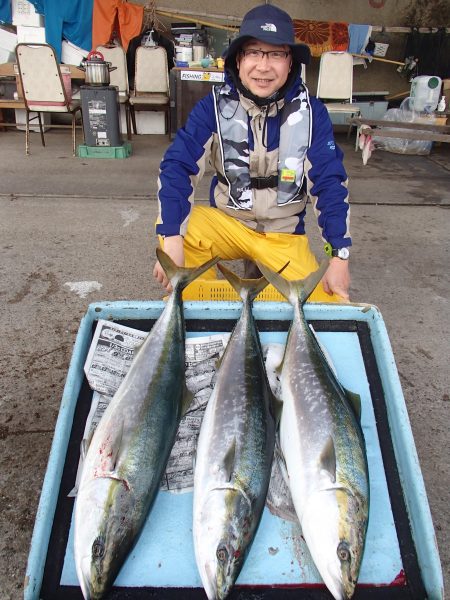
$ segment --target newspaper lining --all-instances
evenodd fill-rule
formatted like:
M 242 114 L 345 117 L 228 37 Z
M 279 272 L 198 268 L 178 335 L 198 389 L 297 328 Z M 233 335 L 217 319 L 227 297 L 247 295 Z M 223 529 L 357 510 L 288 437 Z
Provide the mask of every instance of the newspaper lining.
M 222 355 L 231 334 L 225 333 L 186 339 L 186 384 L 189 391 L 194 395 L 188 410 L 180 422 L 175 441 L 161 484 L 161 489 L 177 493 L 191 491 L 193 487 L 193 468 L 197 442 L 204 411 L 215 384 L 217 363 Z M 86 360 L 84 368 L 88 382 L 93 391 L 92 401 L 83 436 L 81 455 L 74 487 L 69 496 L 76 496 L 84 456 L 98 423 L 129 368 L 134 355 L 148 334 L 139 330 L 105 320 L 99 320 L 93 338 Z M 283 459 L 277 436 L 269 490 L 266 504 L 273 513 L 287 520 L 297 521 L 286 479 L 286 473 Z M 284 344 L 263 344 L 263 353 L 270 385 L 275 396 L 279 398 L 279 389 L 278 368 L 282 360 L 284 349 Z

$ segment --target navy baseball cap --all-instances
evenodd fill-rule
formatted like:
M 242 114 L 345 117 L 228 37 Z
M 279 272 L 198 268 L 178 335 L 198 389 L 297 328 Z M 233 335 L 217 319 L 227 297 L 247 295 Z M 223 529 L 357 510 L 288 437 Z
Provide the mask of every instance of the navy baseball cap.
M 269 44 L 276 45 L 287 45 L 291 47 L 292 55 L 294 60 L 304 64 L 309 64 L 311 55 L 309 47 L 304 44 L 295 42 L 295 38 L 293 22 L 289 14 L 277 7 L 269 4 L 264 4 L 251 9 L 244 17 L 239 31 L 239 35 L 232 42 L 222 55 L 225 59 L 229 58 L 236 54 L 243 44 L 250 39 L 256 39 Z

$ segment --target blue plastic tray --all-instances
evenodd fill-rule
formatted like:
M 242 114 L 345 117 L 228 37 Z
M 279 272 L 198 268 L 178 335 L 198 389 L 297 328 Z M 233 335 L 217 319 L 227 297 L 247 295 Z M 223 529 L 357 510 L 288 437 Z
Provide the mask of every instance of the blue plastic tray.
M 370 517 L 365 551 L 355 598 L 443 598 L 443 579 L 428 502 L 395 362 L 382 317 L 376 307 L 365 305 L 306 304 L 305 310 L 308 320 L 313 322 L 319 338 L 329 352 L 343 385 L 362 396 L 362 423 L 368 454 L 371 491 Z M 165 303 L 159 302 L 115 302 L 90 305 L 80 325 L 68 373 L 35 523 L 26 575 L 25 600 L 44 598 L 82 598 L 74 569 L 71 514 L 73 499 L 68 499 L 62 482 L 69 472 L 69 488 L 73 485 L 79 439 L 84 423 L 76 425 L 83 396 L 90 396 L 82 371 L 96 321 L 102 319 L 118 320 L 147 331 L 162 311 Z M 140 538 L 117 578 L 117 599 L 122 588 L 137 599 L 146 590 L 159 591 L 157 598 L 204 598 L 194 556 L 192 538 L 192 493 L 176 494 L 160 492 Z M 237 583 L 238 590 L 258 588 L 260 598 L 332 598 L 325 589 L 304 545 L 298 526 L 274 516 L 266 508 L 260 527 Z M 240 313 L 240 302 L 184 302 L 187 336 L 196 336 L 230 330 Z M 284 342 L 293 310 L 286 302 L 256 302 L 253 307 L 263 342 Z

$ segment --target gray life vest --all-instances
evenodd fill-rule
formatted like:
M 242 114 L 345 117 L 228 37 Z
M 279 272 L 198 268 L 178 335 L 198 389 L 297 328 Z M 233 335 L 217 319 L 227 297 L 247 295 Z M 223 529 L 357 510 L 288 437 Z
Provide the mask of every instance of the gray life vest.
M 252 184 L 249 166 L 250 155 L 248 137 L 248 113 L 237 98 L 231 96 L 231 87 L 226 84 L 221 86 L 214 86 L 213 91 L 215 98 L 215 111 L 218 136 L 220 141 L 223 171 L 229 187 L 229 198 L 228 207 L 236 209 L 251 210 L 253 202 Z M 299 93 L 289 102 L 285 102 L 280 112 L 280 135 L 278 164 L 277 205 L 303 201 L 301 190 L 304 177 L 304 162 L 311 138 L 311 125 L 309 96 L 306 88 L 300 84 Z

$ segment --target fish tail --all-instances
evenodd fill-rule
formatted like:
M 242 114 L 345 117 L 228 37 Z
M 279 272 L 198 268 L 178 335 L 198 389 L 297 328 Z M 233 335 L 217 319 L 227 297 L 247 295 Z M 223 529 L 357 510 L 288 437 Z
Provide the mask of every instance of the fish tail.
M 317 286 L 328 268 L 329 260 L 324 259 L 317 270 L 311 273 L 303 279 L 297 280 L 287 280 L 277 273 L 273 272 L 272 270 L 261 263 L 257 262 L 257 266 L 270 283 L 288 300 L 294 304 L 299 298 L 303 305 Z
M 219 257 L 215 257 L 197 267 L 191 268 L 177 266 L 172 259 L 161 248 L 157 248 L 156 251 L 157 257 L 173 288 L 178 284 L 178 289 L 182 290 L 194 280 L 217 263 L 220 259 Z
M 252 301 L 270 282 L 264 277 L 257 279 L 247 279 L 241 278 L 221 264 L 216 265 L 244 302 L 247 297 Z

